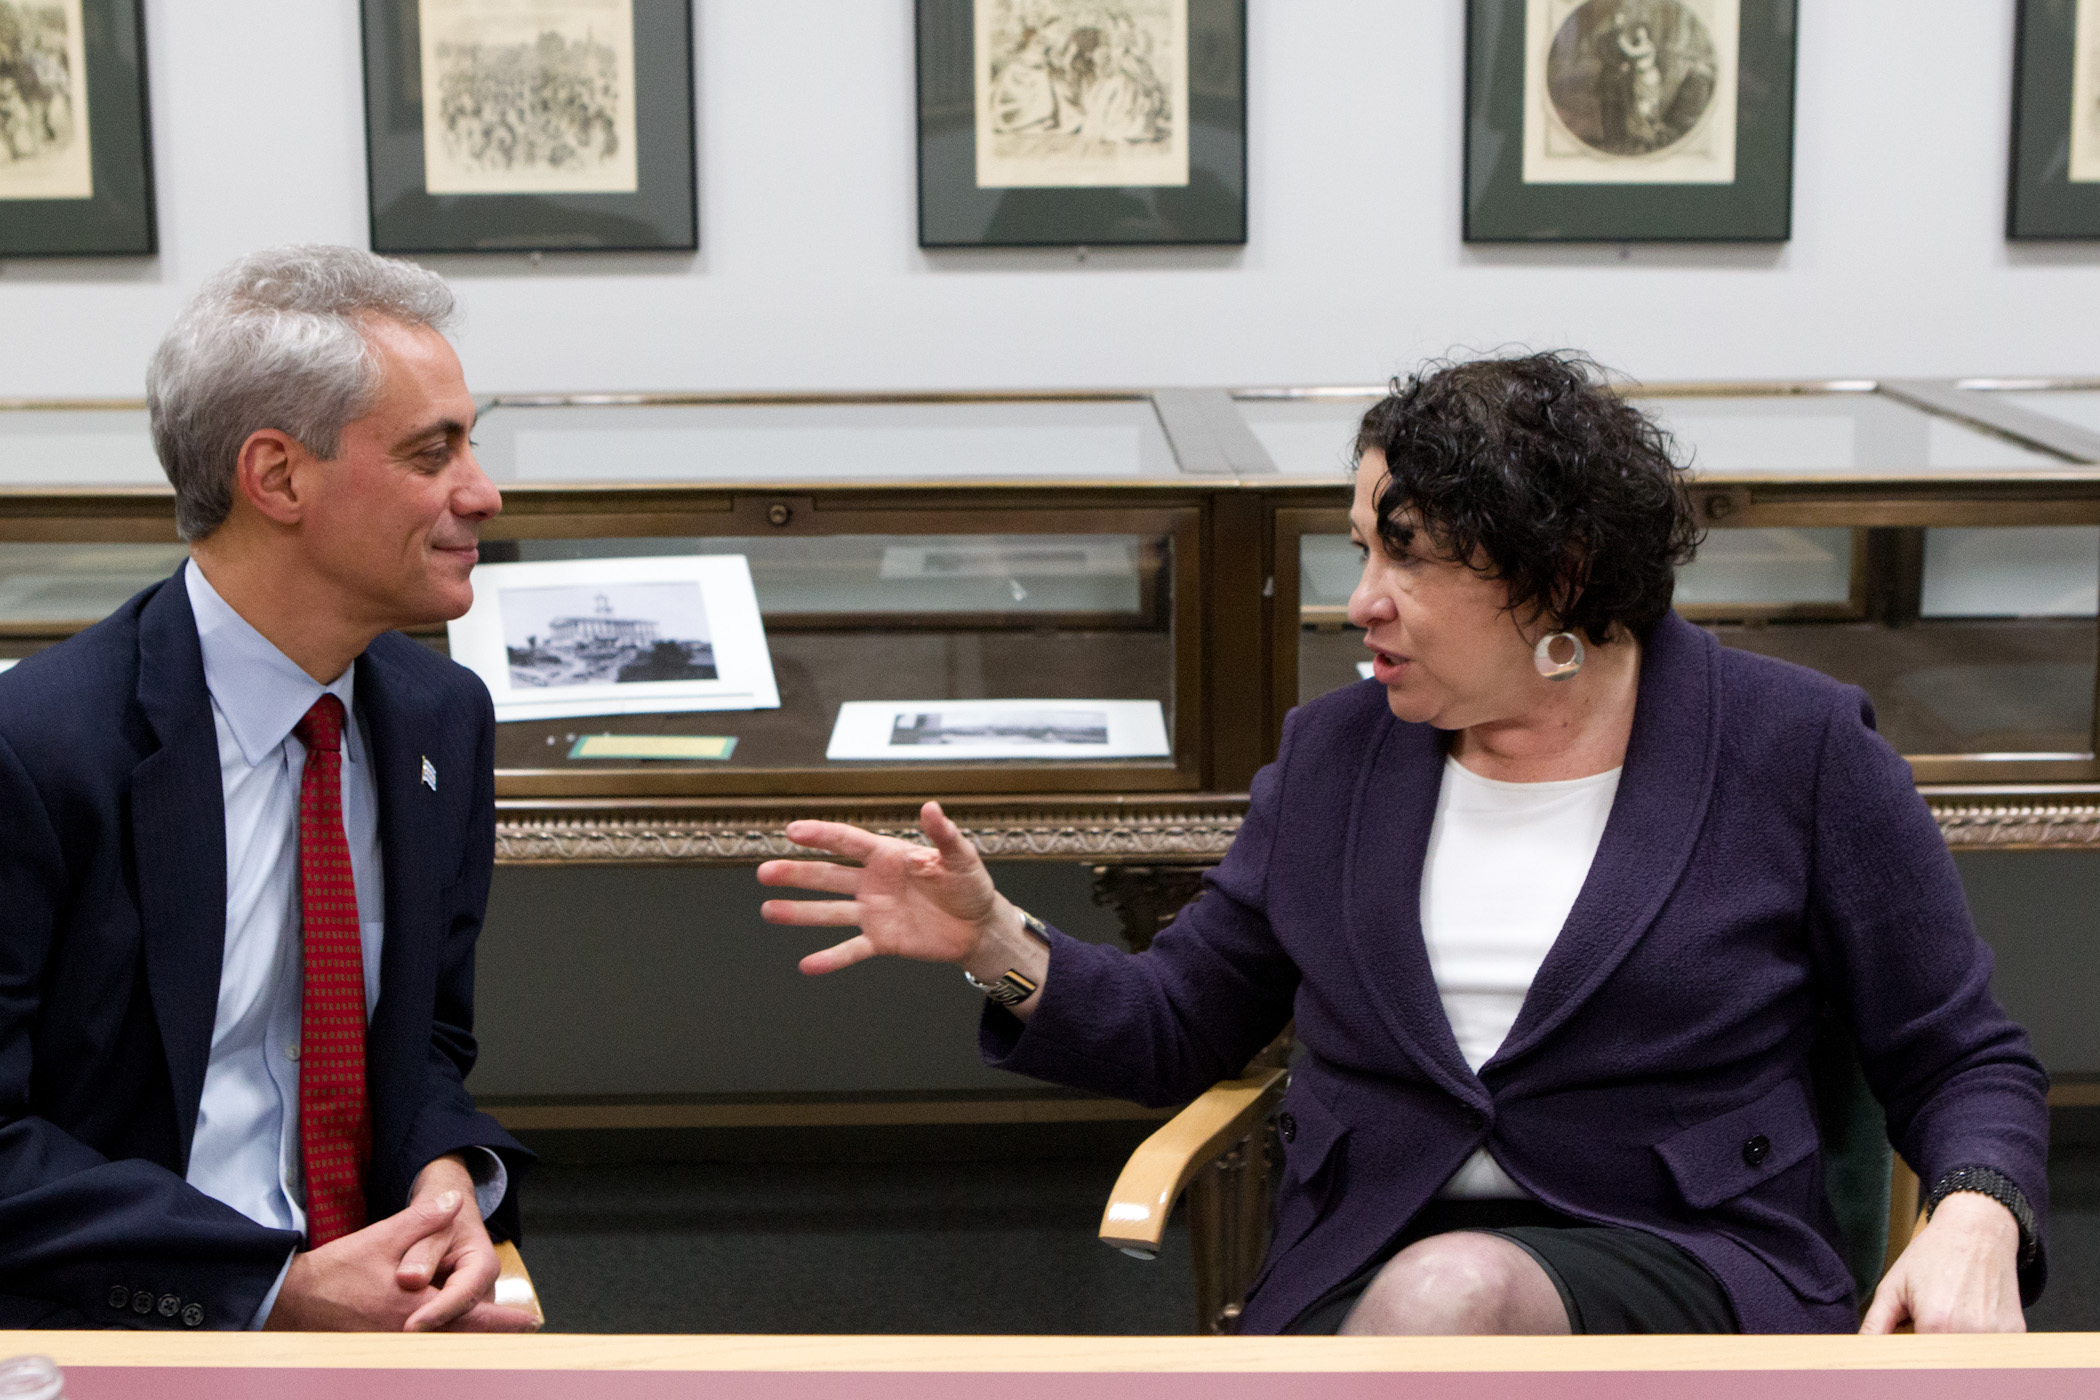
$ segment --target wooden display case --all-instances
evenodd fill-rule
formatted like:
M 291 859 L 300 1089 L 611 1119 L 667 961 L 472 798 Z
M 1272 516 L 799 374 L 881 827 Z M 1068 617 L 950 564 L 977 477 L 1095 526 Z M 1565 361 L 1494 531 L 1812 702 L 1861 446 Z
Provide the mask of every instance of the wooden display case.
M 490 561 L 737 552 L 749 559 L 782 697 L 779 709 L 505 723 L 497 741 L 503 854 L 507 860 L 751 860 L 784 848 L 784 820 L 818 811 L 903 828 L 922 795 L 950 800 L 995 855 L 1121 863 L 1203 863 L 1229 843 L 1245 789 L 1293 705 L 1355 679 L 1363 647 L 1344 615 L 1357 564 L 1345 538 L 1353 425 L 1380 390 L 1345 387 L 1032 394 L 499 396 L 484 404 L 478 449 L 507 504 L 483 534 Z M 2100 793 L 2094 693 L 2100 668 L 2100 385 L 2081 381 L 1850 381 L 1636 386 L 1688 456 L 1707 544 L 1680 580 L 1680 609 L 1728 643 L 1813 666 L 1864 688 L 1936 806 L 1988 813 L 2018 802 L 2030 818 L 1971 826 L 1972 839 L 2020 844 L 2089 838 Z M 0 403 L 0 661 L 60 640 L 171 570 L 183 555 L 138 403 Z M 824 742 L 845 699 L 1152 698 L 1163 707 L 1173 752 L 1157 759 L 903 764 L 827 761 Z M 733 762 L 626 763 L 568 759 L 569 742 L 584 732 L 734 734 Z

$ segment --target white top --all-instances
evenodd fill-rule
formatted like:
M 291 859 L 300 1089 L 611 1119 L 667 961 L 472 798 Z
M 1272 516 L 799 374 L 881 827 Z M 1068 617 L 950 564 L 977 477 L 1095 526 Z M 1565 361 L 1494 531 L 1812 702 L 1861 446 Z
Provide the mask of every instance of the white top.
M 360 923 L 367 1018 L 378 1000 L 384 929 L 384 885 L 377 825 L 378 804 L 369 745 L 356 720 L 353 665 L 326 688 L 312 679 L 224 601 L 193 562 L 184 568 L 216 728 L 226 825 L 227 891 L 224 948 L 210 1052 L 186 1178 L 191 1185 L 267 1227 L 305 1231 L 303 1160 L 298 1130 L 298 1053 L 302 1019 L 303 947 L 297 831 L 299 792 L 306 750 L 291 732 L 323 692 L 338 695 L 345 711 L 341 801 Z M 499 1158 L 476 1156 L 477 1201 L 485 1217 L 500 1202 L 508 1181 Z M 273 1286 L 253 1322 L 258 1327 L 276 1301 Z
M 1500 1048 L 1516 1018 L 1533 979 L 1568 917 L 1600 844 L 1622 770 L 1563 781 L 1512 783 L 1480 777 L 1454 759 L 1447 759 L 1425 860 L 1421 888 L 1421 922 L 1433 975 L 1461 1052 L 1476 1073 Z M 1438 1192 L 1444 1197 L 1522 1197 L 1527 1195 L 1482 1148 Z

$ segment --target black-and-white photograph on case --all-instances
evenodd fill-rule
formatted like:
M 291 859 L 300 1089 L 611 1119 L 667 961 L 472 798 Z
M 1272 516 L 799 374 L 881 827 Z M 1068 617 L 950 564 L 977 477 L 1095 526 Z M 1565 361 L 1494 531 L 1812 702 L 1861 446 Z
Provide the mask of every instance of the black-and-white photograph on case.
M 834 761 L 871 760 L 902 761 L 1067 760 L 1168 757 L 1172 754 L 1159 701 L 1075 699 L 959 699 L 904 701 L 858 701 L 842 703 L 825 756 Z
M 474 606 L 448 629 L 452 658 L 476 672 L 489 687 L 499 721 L 602 715 L 775 708 L 780 702 L 747 560 L 743 555 L 689 555 L 480 565 L 474 572 Z
M 672 582 L 505 588 L 499 598 L 511 684 L 524 689 L 549 689 L 591 684 L 717 679 L 702 590 L 696 582 Z

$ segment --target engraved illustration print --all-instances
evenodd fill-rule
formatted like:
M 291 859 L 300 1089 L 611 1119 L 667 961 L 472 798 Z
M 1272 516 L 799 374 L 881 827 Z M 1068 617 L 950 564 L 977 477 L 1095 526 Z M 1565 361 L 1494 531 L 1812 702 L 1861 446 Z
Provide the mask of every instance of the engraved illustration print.
M 633 0 L 420 0 L 426 189 L 433 194 L 634 192 L 637 188 Z
M 978 187 L 1185 186 L 1189 183 L 1188 134 L 1189 78 L 1187 0 L 975 0 Z
M 1731 183 L 1734 178 L 1734 139 L 1740 0 L 1529 0 L 1524 179 L 1533 183 Z
M 2080 183 L 2100 181 L 2100 0 L 2079 0 L 2075 20 L 2068 180 Z
M 93 195 L 88 121 L 82 0 L 0 0 L 0 199 L 81 199 Z

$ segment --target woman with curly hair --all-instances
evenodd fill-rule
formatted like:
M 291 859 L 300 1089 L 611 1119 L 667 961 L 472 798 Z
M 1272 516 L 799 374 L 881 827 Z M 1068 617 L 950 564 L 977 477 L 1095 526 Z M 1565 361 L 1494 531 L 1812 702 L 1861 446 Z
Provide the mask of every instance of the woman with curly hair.
M 759 880 L 845 898 L 765 903 L 773 922 L 861 929 L 802 968 L 825 973 L 879 953 L 956 963 L 991 997 L 980 1035 L 990 1063 L 1056 1082 L 1160 1105 L 1182 1102 L 1229 1075 L 1294 1019 L 1299 1050 L 1279 1121 L 1284 1150 L 1272 1248 L 1241 1316 L 1246 1332 L 1781 1332 L 1849 1330 L 1862 1324 L 1823 1177 L 1811 1049 L 1830 1024 L 1847 1033 L 1899 1150 L 1929 1186 L 1934 1211 L 1875 1293 L 1865 1329 L 2016 1330 L 2044 1275 L 2046 1079 L 2026 1040 L 1989 995 L 1990 954 L 1973 932 L 1953 863 L 1903 761 L 1875 732 L 1865 695 L 1817 673 L 1722 646 L 1670 610 L 1675 570 L 1691 557 L 1697 534 L 1668 439 L 1578 357 L 1539 354 L 1441 366 L 1399 385 L 1362 420 L 1350 524 L 1366 562 L 1349 610 L 1371 653 L 1375 677 L 1294 710 L 1277 759 L 1256 777 L 1243 830 L 1197 901 L 1138 956 L 1050 931 L 997 894 L 974 850 L 933 803 L 921 814 L 930 849 L 825 822 L 791 824 L 791 839 L 859 863 L 767 862 Z

